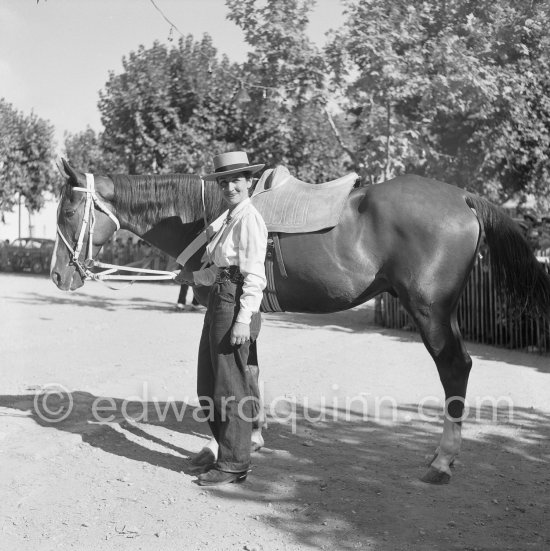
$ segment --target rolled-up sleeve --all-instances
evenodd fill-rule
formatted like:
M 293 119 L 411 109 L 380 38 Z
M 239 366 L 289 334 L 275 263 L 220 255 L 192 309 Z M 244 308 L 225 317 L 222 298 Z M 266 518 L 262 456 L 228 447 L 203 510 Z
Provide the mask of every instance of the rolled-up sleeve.
M 250 324 L 252 314 L 259 311 L 264 290 L 266 286 L 265 261 L 268 234 L 264 220 L 255 209 L 248 212 L 240 221 L 240 226 L 238 252 L 240 271 L 244 277 L 243 290 L 240 300 L 240 309 L 236 321 L 242 323 Z

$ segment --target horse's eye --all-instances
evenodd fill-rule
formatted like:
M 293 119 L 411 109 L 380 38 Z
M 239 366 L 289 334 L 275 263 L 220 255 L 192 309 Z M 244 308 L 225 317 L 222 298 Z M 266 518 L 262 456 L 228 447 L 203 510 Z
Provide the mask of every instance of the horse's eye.
M 68 210 L 64 212 L 66 218 L 70 218 L 75 215 L 76 210 Z

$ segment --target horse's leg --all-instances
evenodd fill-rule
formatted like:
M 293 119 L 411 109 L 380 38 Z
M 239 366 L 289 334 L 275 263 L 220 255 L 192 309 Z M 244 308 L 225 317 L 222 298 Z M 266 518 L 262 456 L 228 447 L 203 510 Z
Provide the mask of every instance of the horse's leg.
M 408 309 L 415 319 L 426 347 L 435 361 L 445 394 L 444 423 L 443 432 L 439 446 L 427 472 L 422 479 L 425 483 L 444 484 L 449 482 L 451 475 L 450 468 L 460 449 L 461 441 L 461 426 L 468 378 L 472 363 L 471 359 L 465 348 L 458 326 L 456 316 L 456 307 L 450 313 L 446 307 L 438 307 L 425 301 L 425 306 L 408 307 Z
M 255 398 L 253 405 L 253 413 L 254 417 L 251 438 L 251 452 L 259 451 L 264 445 L 264 440 L 262 434 L 262 430 L 266 425 L 264 409 L 263 389 L 259 380 L 259 369 L 257 353 L 257 341 L 255 340 L 250 345 L 248 362 L 247 367 L 247 376 L 250 396 Z

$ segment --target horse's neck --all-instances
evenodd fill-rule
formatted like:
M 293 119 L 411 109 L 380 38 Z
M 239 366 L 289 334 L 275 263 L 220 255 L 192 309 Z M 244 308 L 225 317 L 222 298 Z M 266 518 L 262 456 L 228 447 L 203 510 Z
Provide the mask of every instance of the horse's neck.
M 216 190 L 207 186 L 205 193 L 206 214 L 202 208 L 201 191 L 200 184 L 189 193 L 189 188 L 181 187 L 181 191 L 184 195 L 181 202 L 200 206 L 190 212 L 178 212 L 177 206 L 173 200 L 166 200 L 153 208 L 149 204 L 145 203 L 138 208 L 129 209 L 125 212 L 117 212 L 120 218 L 121 228 L 132 232 L 167 254 L 175 258 L 191 243 L 204 228 L 204 214 L 209 223 L 219 216 L 224 208 L 216 195 Z M 139 214 L 145 210 L 149 209 L 147 218 Z
M 184 224 L 178 216 L 160 220 L 160 221 L 145 232 L 137 235 L 173 258 L 177 258 L 181 253 L 194 239 L 204 228 L 204 223 L 202 219 L 189 223 Z

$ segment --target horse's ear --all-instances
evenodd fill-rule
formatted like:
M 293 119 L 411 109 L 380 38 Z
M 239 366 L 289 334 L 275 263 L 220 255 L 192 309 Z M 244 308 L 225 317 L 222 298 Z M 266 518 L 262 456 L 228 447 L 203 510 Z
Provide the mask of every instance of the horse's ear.
M 86 177 L 83 173 L 72 168 L 67 161 L 63 158 L 61 158 L 62 165 L 63 167 L 62 174 L 65 174 L 69 180 L 69 184 L 73 186 L 77 186 L 86 187 Z
M 55 162 L 56 166 L 62 177 L 66 178 L 67 179 L 69 178 L 69 174 L 66 171 L 64 165 L 65 160 L 61 157 L 56 157 Z

